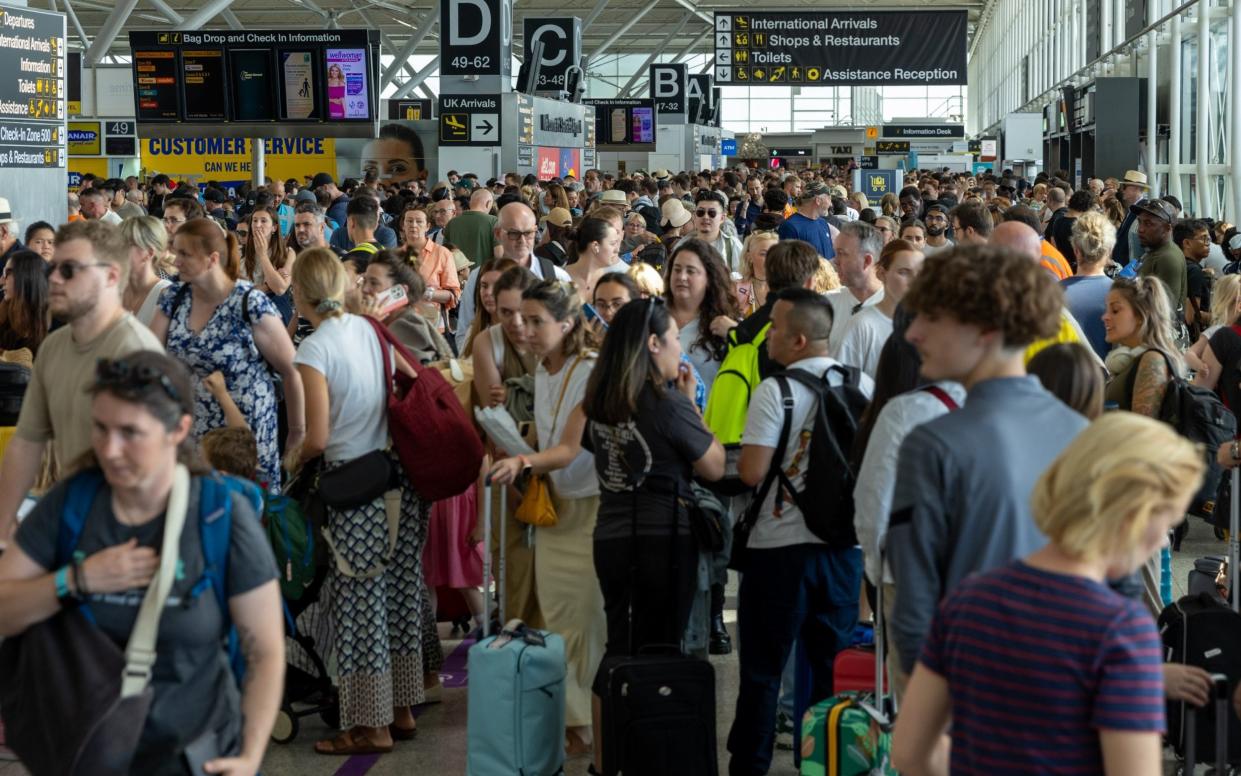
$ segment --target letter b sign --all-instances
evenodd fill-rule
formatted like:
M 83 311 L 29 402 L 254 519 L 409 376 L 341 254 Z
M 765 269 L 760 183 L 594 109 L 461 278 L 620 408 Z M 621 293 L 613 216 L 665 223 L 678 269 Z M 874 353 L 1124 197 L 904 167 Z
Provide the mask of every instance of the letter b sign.
M 661 124 L 675 124 L 684 123 L 686 119 L 687 77 L 687 66 L 683 64 L 656 64 L 651 66 L 649 71 L 650 95 L 655 104 L 657 115 L 657 122 Z

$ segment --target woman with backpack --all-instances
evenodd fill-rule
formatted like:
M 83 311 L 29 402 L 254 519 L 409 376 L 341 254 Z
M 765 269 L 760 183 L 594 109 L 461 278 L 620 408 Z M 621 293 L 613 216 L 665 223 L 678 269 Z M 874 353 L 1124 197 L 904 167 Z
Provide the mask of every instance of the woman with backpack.
M 501 485 L 525 480 L 525 491 L 519 517 L 536 503 L 552 506 L 555 520 L 535 527 L 535 577 L 539 606 L 548 628 L 564 637 L 568 672 L 566 680 L 566 748 L 570 756 L 587 752 L 593 746 L 590 686 L 603 654 L 606 635 L 603 598 L 598 585 L 592 549 L 600 493 L 593 456 L 581 447 L 584 426 L 583 397 L 596 360 L 591 333 L 582 313 L 582 300 L 571 284 L 547 279 L 524 290 L 521 310 L 529 347 L 540 361 L 535 373 L 535 422 L 538 438 L 538 453 L 501 459 L 491 468 L 492 481 Z
M 700 238 L 684 238 L 677 246 L 665 264 L 665 298 L 670 313 L 677 323 L 681 347 L 704 380 L 709 391 L 727 350 L 727 332 L 735 326 L 740 317 L 728 271 L 718 251 Z
M 220 230 L 211 219 L 193 219 L 180 226 L 172 241 L 180 282 L 164 290 L 151 329 L 170 354 L 185 363 L 198 378 L 195 388 L 194 437 L 199 438 L 209 430 L 227 425 L 223 411 L 202 381 L 217 370 L 223 374 L 229 391 L 255 435 L 260 460 L 259 479 L 274 494 L 282 488 L 278 431 L 277 389 L 271 369 L 281 378 L 288 424 L 287 449 L 299 446 L 305 432 L 302 380 L 293 364 L 294 347 L 278 312 L 266 295 L 240 277 L 238 244 L 233 236 Z
M 993 772 L 997 763 L 1021 763 L 1044 774 L 1074 770 L 1118 776 L 1154 776 L 1161 773 L 1161 737 L 1166 725 L 1160 661 L 1163 648 L 1152 618 L 1139 603 L 1115 593 L 1106 582 L 1134 571 L 1165 542 L 1168 529 L 1181 520 L 1203 476 L 1204 462 L 1198 449 L 1166 425 L 1131 413 L 1108 413 L 1076 437 L 1038 481 L 1031 499 L 1034 522 L 1051 541 L 1032 555 L 965 580 L 941 602 L 902 703 L 893 738 L 892 765 L 902 773 Z
M 10 662 L 0 672 L 0 696 L 19 690 L 55 699 L 57 685 L 72 698 L 72 706 L 48 711 L 55 719 L 31 720 L 17 707 L 5 708 L 9 742 L 34 773 L 69 772 L 73 750 L 42 746 L 39 734 L 26 735 L 28 724 L 56 725 L 56 740 L 80 744 L 92 711 L 90 687 L 67 687 L 65 657 L 102 636 L 108 651 L 95 657 L 122 662 L 146 590 L 161 573 L 161 558 L 172 564 L 168 605 L 160 606 L 150 683 L 153 699 L 148 713 L 135 719 L 112 718 L 141 730 L 130 766 L 112 770 L 99 761 L 81 767 L 87 771 L 170 775 L 201 773 L 205 759 L 215 773 L 254 775 L 259 769 L 279 708 L 284 667 L 284 631 L 274 557 L 252 506 L 202 463 L 191 430 L 195 401 L 191 376 L 181 363 L 161 353 L 143 351 L 99 364 L 92 388 L 93 442 L 76 475 L 62 480 L 37 503 L 0 559 L 0 632 L 8 656 L 13 649 L 42 651 L 46 669 L 30 675 L 26 686 Z M 236 627 L 245 660 L 245 681 L 239 691 L 223 643 L 231 625 Z M 170 508 L 184 496 L 185 514 L 175 558 L 162 543 Z M 207 523 L 207 497 L 227 501 L 232 511 Z M 52 651 L 38 650 L 41 639 L 76 637 Z M 210 568 L 227 565 L 227 579 L 211 577 Z M 95 696 L 96 703 L 116 700 Z
M 333 556 L 330 574 L 331 615 L 336 641 L 341 735 L 318 742 L 314 749 L 320 754 L 343 755 L 390 752 L 394 741 L 412 739 L 417 731 L 410 707 L 423 701 L 422 628 L 434 626 L 423 622 L 422 551 L 427 529 L 427 512 L 411 488 L 402 487 L 398 504 L 388 489 L 399 463 L 390 455 L 384 349 L 389 349 L 368 318 L 344 312 L 346 276 L 338 258 L 327 248 L 304 250 L 294 269 L 292 289 L 298 312 L 315 330 L 301 344 L 295 360 L 307 392 L 307 431 L 304 443 L 289 455 L 300 466 L 322 455 L 323 463 L 316 476 L 320 498 L 328 505 L 324 535 Z M 396 368 L 409 375 L 413 370 L 397 352 L 389 350 Z M 396 526 L 394 544 L 390 537 L 393 522 Z

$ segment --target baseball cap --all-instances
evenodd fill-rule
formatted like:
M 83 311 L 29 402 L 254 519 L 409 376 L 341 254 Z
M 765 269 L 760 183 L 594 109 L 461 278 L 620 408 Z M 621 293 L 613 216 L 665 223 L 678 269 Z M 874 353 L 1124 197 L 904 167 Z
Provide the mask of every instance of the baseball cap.
M 1142 213 L 1146 213 L 1168 223 L 1173 223 L 1176 219 L 1176 214 L 1173 206 L 1169 203 L 1159 199 L 1153 200 L 1146 199 L 1138 202 L 1130 207 L 1130 212 L 1136 215 Z
M 560 227 L 565 228 L 572 225 L 572 217 L 568 209 L 557 207 L 550 210 L 548 214 L 542 217 L 541 221 Z
M 311 185 L 312 189 L 318 188 L 325 185 L 334 184 L 334 179 L 329 173 L 322 172 L 315 175 L 312 180 Z
M 317 203 L 317 198 L 312 190 L 304 188 L 298 191 L 294 198 L 296 202 L 304 202 Z

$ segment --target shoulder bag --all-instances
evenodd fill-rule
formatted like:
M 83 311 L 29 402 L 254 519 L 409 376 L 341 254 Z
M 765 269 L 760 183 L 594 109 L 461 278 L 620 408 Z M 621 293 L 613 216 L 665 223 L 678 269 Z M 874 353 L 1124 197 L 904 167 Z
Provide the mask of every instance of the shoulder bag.
M 515 516 L 517 520 L 538 527 L 556 526 L 558 519 L 551 493 L 549 476 L 545 474 L 537 474 L 529 478 L 520 503 L 516 509 Z M 552 426 L 548 441 L 549 446 L 555 438 L 556 425 L 567 388 L 577 367 L 582 362 L 582 357 L 578 356 L 569 368 L 561 387 L 552 417 Z
M 128 774 L 154 697 L 150 684 L 156 654 L 159 621 L 176 574 L 181 536 L 188 506 L 190 475 L 185 467 L 178 464 L 167 509 L 159 571 L 147 589 L 124 653 L 91 620 L 87 606 L 69 607 L 0 644 L 0 711 L 7 733 L 7 744 L 33 776 L 47 776 L 85 772 L 107 776 Z M 56 558 L 57 564 L 69 563 L 69 558 Z

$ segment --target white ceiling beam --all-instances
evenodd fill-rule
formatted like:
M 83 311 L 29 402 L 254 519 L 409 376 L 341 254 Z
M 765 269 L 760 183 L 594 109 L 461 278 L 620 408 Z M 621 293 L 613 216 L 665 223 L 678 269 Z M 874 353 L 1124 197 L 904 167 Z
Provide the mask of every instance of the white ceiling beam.
M 583 35 L 602 13 L 610 0 L 598 0 L 597 4 L 583 22 L 581 28 Z
M 694 14 L 690 12 L 686 12 L 680 21 L 652 52 L 644 63 L 637 69 L 632 77 L 620 91 L 618 97 L 627 97 L 638 81 L 647 76 L 647 70 L 685 27 Z
M 712 33 L 712 26 L 705 29 L 679 54 L 674 58 L 673 63 L 679 63 L 684 59 L 692 54 L 694 50 L 708 35 Z
M 189 17 L 185 19 L 178 29 L 185 32 L 197 31 L 233 4 L 234 0 L 209 0 Z
M 72 5 L 71 0 L 64 0 L 66 13 L 69 19 L 78 35 L 82 49 L 85 50 L 90 46 L 90 39 L 87 37 Z
M 225 9 L 220 15 L 232 31 L 241 31 L 245 30 L 245 26 L 231 9 Z
M 402 84 L 389 99 L 399 99 L 407 97 L 416 88 L 428 77 L 438 70 L 440 59 L 438 53 L 417 75 Z
M 109 15 L 104 24 L 90 45 L 84 57 L 84 64 L 92 67 L 96 65 L 102 60 L 136 5 L 138 0 L 120 0 Z
M 169 22 L 175 25 L 181 24 L 184 20 L 182 16 L 172 8 L 163 0 L 148 0 L 149 4 L 162 14 Z
M 397 74 L 401 71 L 403 63 L 407 62 L 417 48 L 424 40 L 438 22 L 440 13 L 440 2 L 436 0 L 429 11 L 423 16 L 418 24 L 418 28 L 399 52 L 394 53 L 394 61 L 384 73 L 381 78 L 380 91 L 395 80 Z
M 660 0 L 653 0 L 639 10 L 632 16 L 615 32 L 608 38 L 594 51 L 589 56 L 588 60 L 593 60 L 597 58 L 605 52 L 622 37 L 646 15 L 657 6 Z

